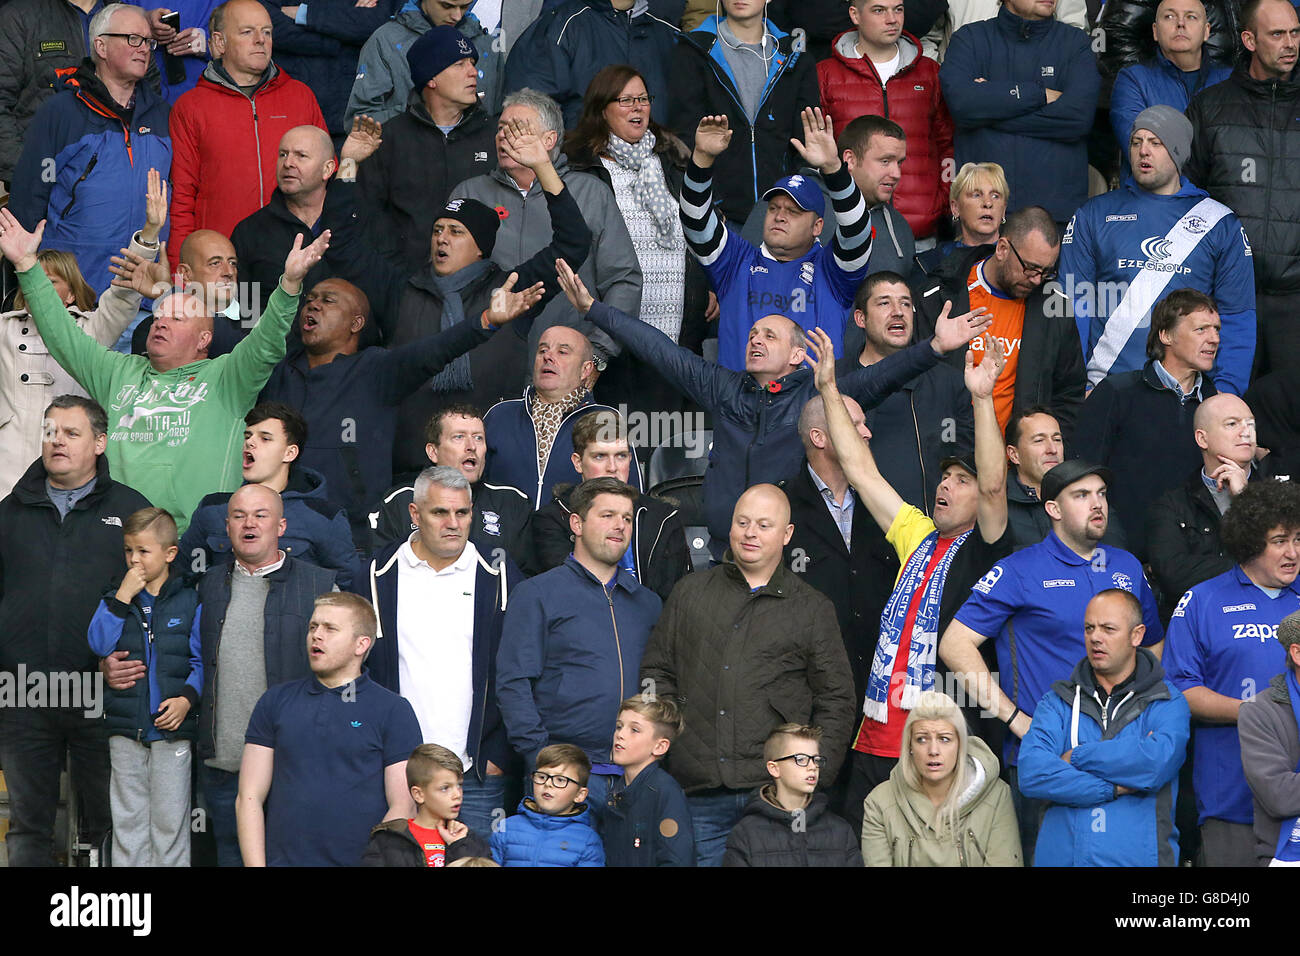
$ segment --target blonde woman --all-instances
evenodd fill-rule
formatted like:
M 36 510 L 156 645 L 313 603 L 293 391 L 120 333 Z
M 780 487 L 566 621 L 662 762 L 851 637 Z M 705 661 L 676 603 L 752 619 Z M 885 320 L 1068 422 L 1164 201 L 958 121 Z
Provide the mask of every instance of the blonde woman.
M 942 262 L 957 250 L 997 243 L 1005 220 L 1009 197 L 1009 188 L 1003 167 L 993 162 L 975 163 L 967 162 L 959 169 L 950 187 L 950 211 L 952 216 L 955 238 L 938 244 L 934 249 L 917 255 L 917 262 L 927 274 L 934 272 Z
M 19 291 L 12 311 L 0 313 L 0 499 L 8 494 L 30 465 L 41 456 L 41 417 L 53 398 L 62 394 L 86 395 L 86 391 L 50 355 Z M 106 347 L 112 347 L 137 315 L 142 294 L 128 285 L 134 270 L 130 260 L 114 259 L 113 271 L 119 276 L 96 304 L 94 291 L 81 272 L 72 253 L 45 249 L 36 257 L 68 310 L 84 332 Z M 167 188 L 156 171 L 150 170 L 146 225 L 133 237 L 129 251 L 141 260 L 152 261 L 159 253 L 158 236 L 167 215 Z M 139 270 L 142 283 L 148 270 Z
M 904 750 L 888 781 L 875 788 L 865 801 L 862 834 L 862 851 L 866 866 L 1023 866 L 1017 822 L 1008 785 L 999 779 L 999 762 L 982 739 L 969 736 L 965 720 L 957 704 L 944 693 L 929 691 L 922 693 L 907 718 L 903 734 Z

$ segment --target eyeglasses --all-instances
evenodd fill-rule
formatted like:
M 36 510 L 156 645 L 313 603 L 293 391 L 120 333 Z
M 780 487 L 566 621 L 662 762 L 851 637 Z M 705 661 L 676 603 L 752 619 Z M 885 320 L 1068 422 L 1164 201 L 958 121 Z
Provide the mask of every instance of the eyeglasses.
M 540 785 L 553 785 L 556 789 L 563 790 L 567 788 L 571 783 L 576 784 L 576 780 L 567 777 L 563 775 L 553 775 L 538 771 L 532 773 L 531 777 L 534 783 Z
M 130 47 L 137 48 L 143 44 L 147 44 L 150 50 L 155 49 L 157 45 L 157 41 L 151 38 L 135 34 L 115 33 L 104 33 L 99 36 L 116 37 L 125 39 Z
M 1057 278 L 1058 272 L 1055 267 L 1043 267 L 1026 263 L 1010 239 L 1008 238 L 1008 244 L 1028 279 L 1041 279 L 1046 282 Z
M 639 96 L 622 96 L 613 101 L 623 108 L 628 109 L 639 106 L 650 106 L 654 101 L 655 97 L 650 95 L 643 95 Z
M 807 767 L 811 763 L 820 769 L 826 765 L 827 758 L 823 756 L 816 756 L 800 753 L 777 758 L 775 762 L 780 762 L 788 760 L 794 760 L 797 767 Z

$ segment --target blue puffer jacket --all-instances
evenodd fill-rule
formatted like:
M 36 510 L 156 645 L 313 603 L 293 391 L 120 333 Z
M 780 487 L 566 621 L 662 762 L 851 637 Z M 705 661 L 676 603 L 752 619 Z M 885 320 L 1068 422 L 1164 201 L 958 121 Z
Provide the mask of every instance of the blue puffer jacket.
M 603 843 L 593 827 L 592 815 L 585 803 L 575 805 L 573 813 L 565 816 L 553 816 L 541 812 L 529 797 L 519 803 L 517 814 L 504 820 L 491 836 L 492 857 L 500 866 L 508 867 L 603 867 L 605 862 Z
M 1182 112 L 1186 110 L 1193 95 L 1228 78 L 1232 71 L 1232 67 L 1215 62 L 1208 56 L 1203 56 L 1200 70 L 1196 72 L 1190 93 L 1181 70 L 1167 59 L 1157 48 L 1154 58 L 1124 67 L 1115 79 L 1110 101 L 1110 121 L 1123 158 L 1122 170 L 1126 175 L 1131 170 L 1127 145 L 1129 141 L 1133 122 L 1142 111 L 1151 106 L 1161 104 L 1168 105 Z
M 1100 82 L 1090 37 L 1080 29 L 1054 19 L 1026 21 L 1002 6 L 995 18 L 966 24 L 953 35 L 940 71 L 941 87 L 956 128 L 954 147 L 957 169 L 967 162 L 998 161 L 1007 175 L 1012 209 L 1032 205 L 1043 205 L 1059 223 L 1066 221 L 1087 198 L 1087 137 L 1093 126 Z M 1045 91 L 1052 89 L 1063 95 L 1048 105 Z
M 33 230 L 42 218 L 47 220 L 42 247 L 72 252 L 84 277 L 98 294 L 110 285 L 109 261 L 145 221 L 147 180 L 149 168 L 157 168 L 165 180 L 170 176 L 172 148 L 168 133 L 169 105 L 145 83 L 136 84 L 134 109 L 128 114 L 115 104 L 87 58 L 64 82 L 67 87 L 46 102 L 32 119 L 14 175 L 9 208 L 25 227 Z M 160 238 L 168 238 L 166 224 Z
M 337 584 L 344 590 L 351 590 L 359 568 L 357 556 L 346 512 L 327 497 L 325 479 L 320 473 L 299 464 L 291 469 L 289 483 L 281 495 L 287 528 L 279 540 L 279 548 L 289 555 L 319 567 L 337 571 Z M 232 561 L 231 543 L 226 527 L 227 504 L 233 492 L 221 492 L 205 496 L 192 516 L 190 524 L 180 542 L 180 560 L 194 572 L 201 573 L 209 566 Z M 201 551 L 203 561 L 195 563 Z
M 681 34 L 675 23 L 660 18 L 650 11 L 634 16 L 633 11 L 617 12 L 609 0 L 567 0 L 543 11 L 515 43 L 506 63 L 506 93 L 528 87 L 553 96 L 562 107 L 566 128 L 573 128 L 579 119 L 584 94 L 592 78 L 604 67 L 613 64 L 631 64 L 644 78 L 650 95 L 655 97 L 651 116 L 666 127 L 669 119 L 669 67 L 675 42 Z
M 608 763 L 619 703 L 640 690 L 638 678 L 642 655 L 663 605 L 659 597 L 625 570 L 618 569 L 612 586 L 607 587 L 571 556 L 558 567 L 523 582 L 511 593 L 497 659 L 497 696 L 512 747 L 524 757 L 531 771 L 538 752 L 552 742 L 567 742 L 582 748 L 593 763 Z
M 573 452 L 572 432 L 577 420 L 592 411 L 616 411 L 608 406 L 595 403 L 589 392 L 582 405 L 572 411 L 562 420 L 544 467 L 538 468 L 536 432 L 529 410 L 536 399 L 534 387 L 528 386 L 522 398 L 499 402 L 491 407 L 483 418 L 488 445 L 487 457 L 483 479 L 494 484 L 517 488 L 530 498 L 535 511 L 552 500 L 556 483 L 572 483 L 574 476 L 571 457 Z M 640 465 L 629 470 L 629 483 L 642 491 Z
M 1167 679 L 1158 659 L 1145 648 L 1137 649 L 1137 668 L 1129 680 L 1117 686 L 1103 707 L 1090 664 L 1083 659 L 1068 681 L 1057 681 L 1037 704 L 1030 729 L 1019 750 L 1019 787 L 1025 796 L 1052 802 L 1041 824 L 1034 859 L 1035 866 L 1176 866 L 1178 853 L 1178 832 L 1174 822 L 1179 770 L 1185 758 L 1191 712 L 1183 696 Z M 1136 792 L 1116 796 L 1118 785 Z M 1069 762 L 1061 757 L 1070 750 Z

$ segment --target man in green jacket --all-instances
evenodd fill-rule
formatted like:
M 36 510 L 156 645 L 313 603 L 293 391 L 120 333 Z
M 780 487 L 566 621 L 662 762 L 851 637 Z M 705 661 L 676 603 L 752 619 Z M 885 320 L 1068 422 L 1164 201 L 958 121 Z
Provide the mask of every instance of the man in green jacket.
M 114 478 L 137 489 L 155 505 L 171 512 L 182 532 L 199 501 L 208 493 L 236 490 L 241 483 L 241 454 L 245 413 L 252 407 L 277 362 L 285 356 L 287 332 L 296 313 L 302 279 L 329 247 L 329 230 L 304 248 L 301 234 L 286 259 L 282 278 L 252 332 L 229 353 L 212 359 L 205 357 L 212 337 L 212 318 L 199 296 L 179 291 L 157 298 L 145 357 L 112 352 L 81 332 L 35 259 L 45 222 L 29 234 L 7 209 L 0 211 L 0 250 L 14 265 L 30 311 L 52 356 L 109 412 L 108 458 Z

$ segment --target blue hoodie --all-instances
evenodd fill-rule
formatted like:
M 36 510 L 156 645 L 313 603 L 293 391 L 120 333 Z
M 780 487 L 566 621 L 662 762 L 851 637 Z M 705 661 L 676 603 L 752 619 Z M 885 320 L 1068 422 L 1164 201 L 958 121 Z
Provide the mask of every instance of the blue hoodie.
M 1170 292 L 1186 286 L 1204 292 L 1216 301 L 1222 322 L 1221 343 L 1211 375 L 1217 390 L 1241 395 L 1249 383 L 1256 337 L 1255 282 L 1251 249 L 1243 227 L 1233 212 L 1183 177 L 1175 195 L 1159 195 L 1142 189 L 1129 177 L 1120 189 L 1089 199 L 1073 217 L 1062 240 L 1060 263 L 1061 282 L 1073 305 L 1091 385 L 1096 385 L 1104 376 L 1143 368 L 1152 307 Z M 1108 329 L 1108 320 L 1124 297 L 1151 305 L 1136 309 L 1130 322 Z M 1194 244 L 1179 266 L 1173 262 L 1179 237 Z M 1193 218 L 1171 235 L 1174 226 L 1200 204 Z

